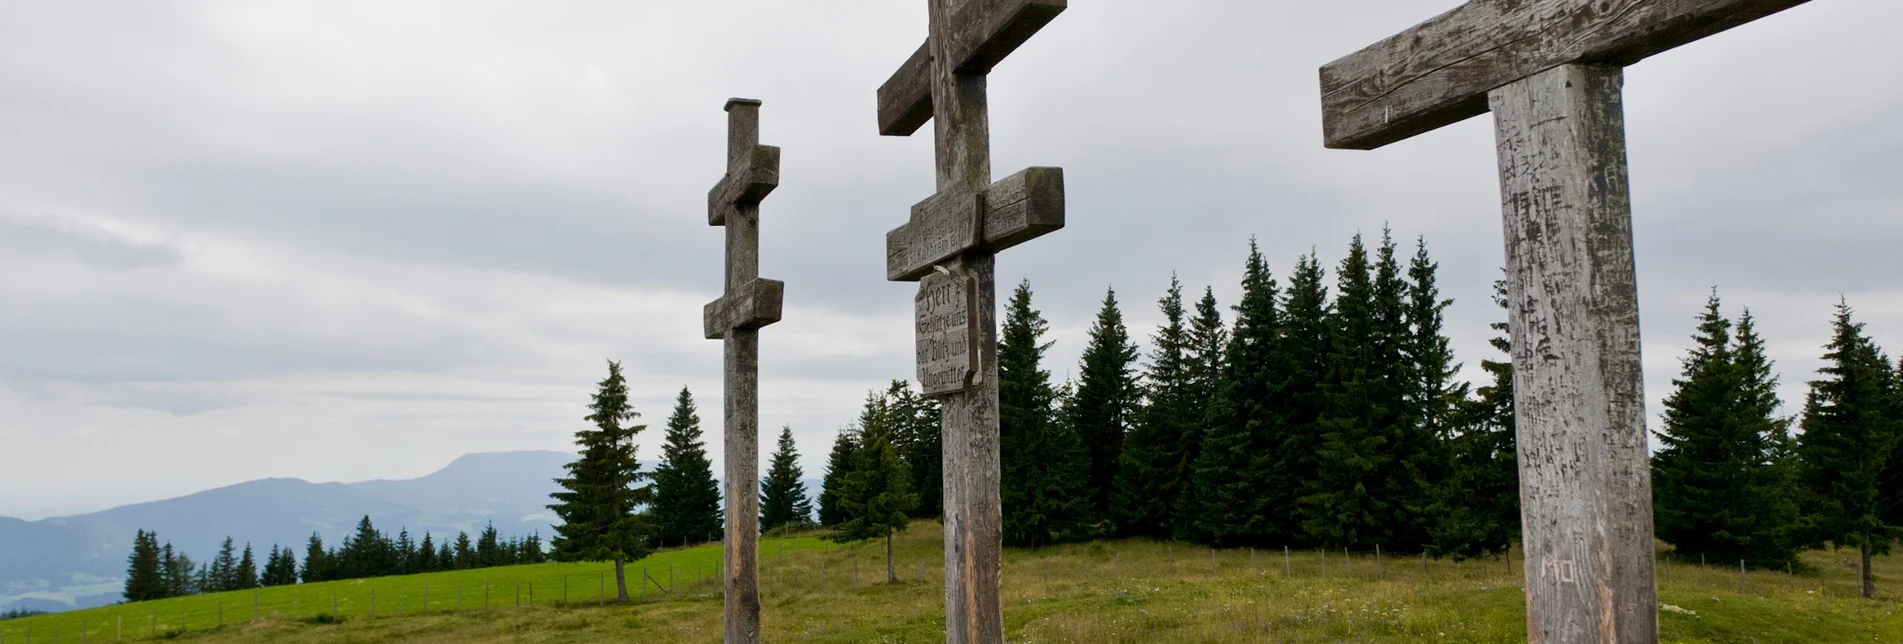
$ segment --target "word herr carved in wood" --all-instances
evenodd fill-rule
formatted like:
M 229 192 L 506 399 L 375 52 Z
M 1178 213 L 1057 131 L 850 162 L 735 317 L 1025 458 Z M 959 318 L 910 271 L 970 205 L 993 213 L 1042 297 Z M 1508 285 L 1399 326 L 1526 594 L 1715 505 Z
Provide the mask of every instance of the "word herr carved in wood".
M 935 396 L 963 391 L 971 384 L 979 361 L 978 350 L 982 338 L 978 337 L 978 298 L 976 277 L 941 269 L 921 278 L 915 302 L 918 376 L 924 395 Z
M 758 469 L 758 372 L 759 328 L 780 320 L 784 283 L 759 277 L 759 204 L 778 184 L 779 149 L 758 144 L 758 100 L 730 99 L 725 108 L 728 113 L 727 172 L 709 193 L 709 224 L 726 228 L 725 294 L 703 309 L 705 336 L 723 340 L 723 401 L 725 496 L 722 567 L 724 642 L 758 644 L 760 635 L 760 611 L 757 550 L 759 498 L 755 479 Z
M 985 74 L 1065 8 L 1065 0 L 927 0 L 929 14 L 929 38 L 878 91 L 878 117 L 880 134 L 906 136 L 933 120 L 937 195 L 913 208 L 909 222 L 887 235 L 887 277 L 894 281 L 924 281 L 920 286 L 921 384 L 929 391 L 950 388 L 955 381 L 968 380 L 962 390 L 942 394 L 946 640 L 949 644 L 1002 643 L 1002 534 L 999 492 L 999 408 L 996 378 L 995 253 L 1063 227 L 1062 174 L 1057 168 L 1032 168 L 993 184 L 991 177 Z M 968 282 L 965 351 L 958 348 L 953 290 L 932 274 Z

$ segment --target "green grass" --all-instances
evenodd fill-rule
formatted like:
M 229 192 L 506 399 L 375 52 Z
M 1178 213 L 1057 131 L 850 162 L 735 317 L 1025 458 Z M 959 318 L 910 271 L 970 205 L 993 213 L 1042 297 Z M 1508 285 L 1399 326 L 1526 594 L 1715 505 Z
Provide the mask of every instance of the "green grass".
M 1373 557 L 1371 553 L 1257 552 L 1209 549 L 1145 541 L 1116 541 L 1007 552 L 1003 606 L 1008 638 L 1014 642 L 1421 642 L 1524 642 L 1524 607 L 1519 560 L 1433 561 Z M 0 622 L 2 644 L 22 644 L 24 627 L 34 628 L 34 642 L 79 641 L 79 625 L 90 622 L 90 642 L 110 641 L 121 616 L 126 639 L 150 638 L 149 620 L 156 620 L 161 637 L 183 617 L 190 629 L 176 637 L 203 642 L 718 642 L 721 623 L 720 592 L 712 580 L 693 583 L 695 565 L 711 570 L 719 551 L 710 546 L 662 553 L 628 567 L 635 605 L 614 606 L 610 573 L 608 606 L 596 606 L 597 576 L 609 570 L 606 564 L 552 564 L 266 589 L 257 594 L 262 618 L 251 621 L 251 593 L 231 593 L 126 605 Z M 762 593 L 768 642 L 936 642 L 944 640 L 940 526 L 920 521 L 898 540 L 898 583 L 886 583 L 882 543 L 838 547 L 810 538 L 768 541 L 763 545 Z M 1736 567 L 1676 564 L 1660 568 L 1663 642 L 1903 642 L 1903 558 L 1879 559 L 1880 599 L 1859 599 L 1850 553 L 1818 551 L 1805 554 L 1809 573 L 1749 572 L 1741 594 Z M 678 590 L 662 596 L 651 583 L 645 603 L 636 589 L 642 567 L 659 576 L 677 570 Z M 422 584 L 431 584 L 431 610 L 421 615 Z M 453 588 L 463 588 L 463 610 L 453 611 Z M 563 575 L 570 580 L 568 604 L 559 604 Z M 369 617 L 368 590 L 376 589 L 376 617 Z M 489 580 L 489 608 L 481 609 L 483 580 Z M 514 602 L 516 582 L 525 583 L 521 607 Z M 224 627 L 217 627 L 217 603 L 224 603 Z M 529 606 L 526 584 L 533 582 L 535 603 Z M 341 615 L 330 614 L 333 594 Z

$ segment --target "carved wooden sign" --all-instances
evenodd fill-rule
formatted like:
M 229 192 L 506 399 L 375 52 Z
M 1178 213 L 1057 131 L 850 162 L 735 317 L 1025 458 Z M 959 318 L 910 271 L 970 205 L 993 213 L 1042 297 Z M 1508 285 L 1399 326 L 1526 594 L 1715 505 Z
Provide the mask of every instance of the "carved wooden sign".
M 968 387 L 978 361 L 979 338 L 977 281 L 966 275 L 941 270 L 932 272 L 920 280 L 918 293 L 915 300 L 916 323 L 917 373 L 924 395 L 936 396 L 962 392 Z

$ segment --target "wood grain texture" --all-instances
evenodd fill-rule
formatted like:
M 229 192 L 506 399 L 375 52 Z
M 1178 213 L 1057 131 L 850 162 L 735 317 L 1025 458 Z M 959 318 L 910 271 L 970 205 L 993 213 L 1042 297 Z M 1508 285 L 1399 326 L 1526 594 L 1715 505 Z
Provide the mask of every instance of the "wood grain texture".
M 1629 65 L 1645 58 L 1806 2 L 1802 0 L 1474 0 L 1403 32 L 1323 66 L 1320 71 L 1325 145 L 1331 148 L 1372 149 L 1484 113 L 1488 109 L 1487 92 L 1522 78 L 1568 63 Z
M 784 296 L 784 283 L 778 280 L 755 278 L 703 307 L 704 334 L 707 339 L 721 339 L 729 330 L 753 330 L 775 323 L 781 319 Z
M 1529 642 L 1658 642 L 1652 510 L 1641 373 L 1638 308 L 1620 88 L 1623 74 L 1617 66 L 1562 65 L 1497 89 L 1488 99 L 1495 118 L 1506 247 L 1523 520 Z
M 958 254 L 979 249 L 996 253 L 1062 228 L 1065 221 L 1064 193 L 1062 168 L 1032 167 L 998 181 L 976 195 L 963 192 L 942 192 L 914 206 L 908 222 L 887 233 L 887 279 L 893 281 L 916 281 L 931 272 L 934 265 Z
M 726 228 L 725 294 L 702 309 L 706 337 L 723 339 L 725 530 L 722 561 L 724 642 L 756 644 L 761 640 L 757 545 L 759 535 L 758 468 L 758 329 L 779 320 L 784 296 L 784 283 L 759 277 L 759 202 L 777 185 L 779 149 L 758 144 L 758 100 L 730 99 L 725 108 L 729 115 L 727 173 L 710 194 L 709 223 Z
M 1001 579 L 1001 514 L 997 513 L 999 489 L 994 481 L 987 486 L 981 471 L 984 463 L 997 461 L 998 401 L 995 377 L 959 393 L 943 397 L 942 433 L 948 462 L 956 468 L 946 470 L 947 501 L 959 509 L 957 521 L 945 524 L 947 564 L 946 600 L 948 644 L 1002 644 Z M 938 192 L 982 192 L 990 183 L 987 83 L 983 74 L 959 74 L 949 61 L 957 60 L 957 0 L 928 0 L 930 15 L 929 45 L 934 56 L 932 86 L 936 181 Z M 980 337 L 986 346 L 996 346 L 995 280 L 986 280 L 995 262 L 988 253 L 974 253 L 947 268 L 979 276 Z M 980 359 L 995 365 L 995 353 Z
M 761 615 L 758 576 L 759 503 L 758 498 L 758 393 L 757 388 L 759 333 L 758 329 L 735 329 L 724 340 L 724 484 L 725 489 L 723 561 L 724 609 L 724 643 L 760 643 Z
M 953 63 L 955 73 L 983 75 L 1025 42 L 1066 8 L 1067 0 L 971 0 L 954 9 L 946 22 L 949 44 L 943 55 Z M 934 49 L 929 41 L 919 47 L 878 90 L 879 133 L 890 136 L 910 136 L 933 116 L 932 67 Z

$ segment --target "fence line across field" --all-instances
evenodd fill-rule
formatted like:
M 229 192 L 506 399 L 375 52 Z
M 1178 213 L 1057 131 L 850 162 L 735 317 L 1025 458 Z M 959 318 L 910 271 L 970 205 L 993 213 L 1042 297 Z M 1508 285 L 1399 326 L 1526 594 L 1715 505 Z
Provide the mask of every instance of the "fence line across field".
M 266 597 L 268 589 L 187 604 L 182 611 L 143 602 L 122 604 L 65 624 L 34 623 L 16 627 L 0 620 L 0 644 L 60 641 L 122 641 L 167 638 L 191 631 L 225 628 L 225 602 L 249 599 L 252 622 L 287 619 L 309 621 L 380 619 L 419 613 L 463 613 L 463 593 L 480 587 L 484 596 L 480 611 L 572 609 L 607 605 L 606 571 L 597 572 L 594 597 L 573 593 L 573 571 L 555 575 L 511 575 L 508 567 L 485 569 L 487 576 L 450 582 L 457 600 L 449 607 L 431 599 L 442 591 L 444 580 L 378 584 L 380 577 L 329 583 L 312 589 L 291 585 L 275 599 Z M 1484 587 L 1523 587 L 1529 574 L 1537 581 L 1559 573 L 1552 566 L 1527 565 L 1520 551 L 1460 561 L 1431 558 L 1423 548 L 1410 553 L 1422 558 L 1417 574 L 1405 566 L 1389 571 L 1387 549 L 1297 549 L 1284 546 L 1280 575 L 1263 566 L 1258 548 L 1207 549 L 1190 557 L 1207 556 L 1208 565 L 1180 565 L 1177 543 L 1074 544 L 1035 551 L 1005 563 L 1005 592 L 1026 600 L 1083 584 L 1245 577 L 1272 584 L 1276 578 L 1298 581 L 1308 579 L 1428 585 L 1453 581 L 1481 582 Z M 783 544 L 761 554 L 760 583 L 762 597 L 848 592 L 885 583 L 884 574 L 860 575 L 861 560 L 884 572 L 884 554 L 854 549 L 785 549 Z M 631 603 L 702 601 L 721 598 L 719 579 L 700 561 L 690 570 L 680 563 L 627 568 Z M 1746 563 L 1708 565 L 1686 564 L 1662 553 L 1658 579 L 1667 590 L 1693 575 L 1709 584 L 1733 576 L 1736 594 L 1796 592 L 1799 587 L 1793 566 L 1778 570 L 1750 570 Z M 943 585 L 943 565 L 934 565 L 942 552 L 904 553 L 889 570 L 900 584 Z M 560 584 L 560 600 L 535 603 L 535 586 Z M 514 591 L 514 602 L 490 604 L 491 591 L 505 584 Z M 407 602 L 410 585 L 420 592 L 420 607 Z M 136 626 L 129 632 L 124 626 L 128 616 Z M 315 601 L 307 611 L 306 597 Z

